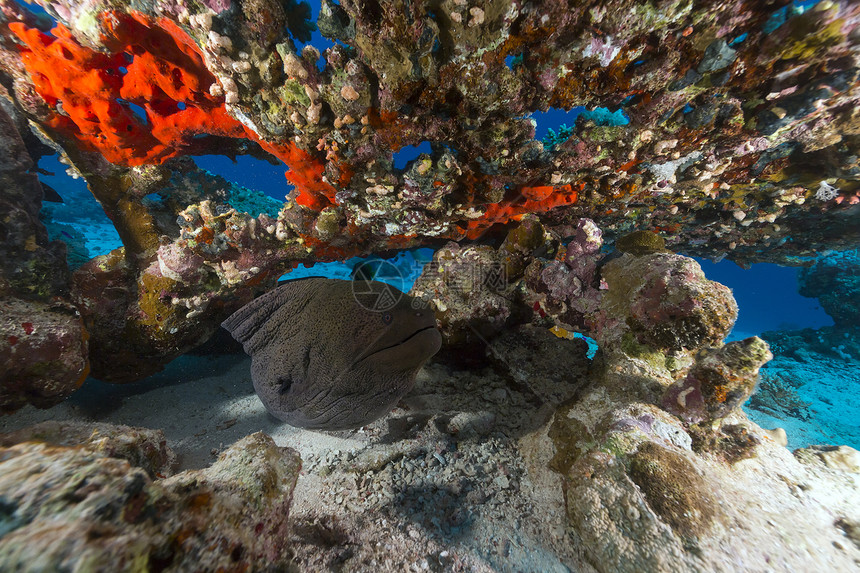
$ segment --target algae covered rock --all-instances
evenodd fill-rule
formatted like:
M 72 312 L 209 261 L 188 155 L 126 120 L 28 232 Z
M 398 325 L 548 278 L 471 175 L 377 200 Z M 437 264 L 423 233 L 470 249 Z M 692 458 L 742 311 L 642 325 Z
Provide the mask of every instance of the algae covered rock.
M 765 432 L 745 419 L 742 413 L 733 416 L 734 427 L 742 427 L 756 439 L 752 455 L 730 465 L 722 455 L 696 449 L 696 435 L 691 436 L 681 421 L 650 404 L 621 402 L 599 384 L 557 411 L 548 434 L 557 452 L 550 466 L 562 476 L 568 522 L 573 539 L 584 548 L 587 561 L 600 572 L 724 571 L 747 570 L 850 570 L 860 558 L 860 547 L 845 540 L 857 522 L 860 493 L 856 474 L 843 462 L 850 456 L 834 456 L 829 462 L 816 450 L 796 457 L 772 440 L 763 439 Z
M 643 256 L 649 254 L 661 252 L 666 252 L 665 241 L 661 236 L 653 232 L 645 230 L 639 230 L 620 237 L 616 241 L 615 245 L 617 250 L 623 253 L 628 253 L 637 256 Z
M 759 369 L 773 357 L 765 341 L 757 337 L 751 337 L 744 340 L 731 342 L 719 348 L 704 348 L 697 354 L 695 363 L 685 378 L 667 389 L 662 401 L 663 406 L 666 410 L 677 414 L 689 422 L 711 422 L 721 420 L 739 408 L 751 395 L 757 385 Z
M 519 383 L 524 385 L 545 403 L 557 406 L 573 398 L 578 390 L 586 383 L 590 362 L 587 357 L 588 345 L 584 339 L 561 337 L 555 334 L 549 329 L 527 324 L 507 330 L 493 340 L 487 351 L 492 362 L 507 369 L 512 377 Z M 558 364 L 566 364 L 565 369 L 559 369 Z
M 287 520 L 301 461 L 293 450 L 278 447 L 263 433 L 251 434 L 227 449 L 209 469 L 191 470 L 163 479 L 148 472 L 162 466 L 136 462 L 148 459 L 146 455 L 129 455 L 130 444 L 155 446 L 162 456 L 171 457 L 156 432 L 100 425 L 91 428 L 92 437 L 86 438 L 86 427 L 73 428 L 69 434 L 56 435 L 57 426 L 23 431 L 16 436 L 4 435 L 0 458 L 0 496 L 4 500 L 0 544 L 0 569 L 7 571 L 94 571 L 283 570 L 288 567 Z M 8 446 L 15 437 L 28 440 Z
M 693 351 L 699 348 L 720 344 L 730 332 L 737 317 L 737 305 L 729 288 L 706 278 L 699 265 L 693 259 L 679 255 L 663 253 L 638 256 L 626 254 L 607 263 L 602 269 L 601 273 L 608 286 L 598 314 L 599 327 L 595 337 L 601 345 L 615 346 L 629 333 L 637 344 L 660 350 L 679 351 Z
M 59 301 L 50 304 L 7 297 L 0 297 L 0 413 L 8 413 L 16 410 L 28 403 L 40 408 L 48 408 L 62 401 L 80 387 L 89 372 L 87 335 L 78 312 L 72 305 Z

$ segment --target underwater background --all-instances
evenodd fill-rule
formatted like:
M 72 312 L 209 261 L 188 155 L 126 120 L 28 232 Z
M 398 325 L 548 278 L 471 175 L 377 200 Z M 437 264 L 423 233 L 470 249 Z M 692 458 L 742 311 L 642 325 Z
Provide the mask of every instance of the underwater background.
M 173 80 L 213 77 L 211 85 L 181 101 L 111 101 L 134 116 L 127 129 L 154 128 L 158 105 L 179 116 L 199 105 L 209 115 L 157 155 L 135 166 L 137 149 L 72 143 L 34 144 L 35 111 L 67 128 L 73 101 L 19 88 L 46 80 L 25 65 L 2 70 L 0 104 L 0 142 L 23 140 L 37 164 L 14 174 L 40 180 L 45 196 L 37 215 L 51 241 L 63 241 L 79 298 L 72 304 L 50 293 L 35 301 L 0 291 L 6 356 L 20 358 L 26 335 L 47 333 L 45 314 L 72 322 L 85 358 L 63 389 L 35 356 L 35 384 L 5 383 L 0 428 L 0 570 L 186 571 L 588 571 L 852 571 L 860 559 L 860 245 L 850 244 L 860 233 L 860 73 L 856 62 L 860 9 L 851 2 L 769 0 L 749 3 L 648 1 L 368 0 L 222 0 L 141 2 L 43 2 L 19 4 L 74 31 L 60 55 L 73 63 L 109 53 L 123 66 L 98 70 L 101 89 L 150 56 L 195 60 L 173 69 Z M 432 304 L 444 345 L 416 374 L 391 410 L 359 428 L 304 428 L 284 423 L 255 390 L 254 365 L 220 321 L 275 285 L 275 277 L 380 280 L 412 296 L 412 311 Z M 343 317 L 333 303 L 318 315 L 281 318 L 297 338 L 273 336 L 264 343 L 286 354 L 343 336 Z M 0 64 L 35 55 L 48 26 L 0 0 Z M 413 73 L 449 88 L 419 99 L 401 73 L 406 53 Z M 146 32 L 115 49 L 92 39 L 99 21 L 120 36 Z M 516 269 L 501 289 L 487 282 L 486 261 Z M 41 260 L 42 238 L 22 241 L 21 261 Z M 119 188 L 131 198 L 129 211 L 97 202 Z M 83 37 L 103 51 L 95 56 L 77 43 Z
M 842 443 L 860 448 L 860 362 L 856 353 L 841 352 L 834 345 L 828 353 L 826 344 L 798 360 L 790 347 L 781 352 L 778 346 L 773 349 L 775 358 L 762 369 L 760 391 L 744 407 L 751 419 L 764 427 L 780 426 L 786 429 L 790 449 L 815 444 Z M 717 263 L 697 257 L 707 277 L 731 288 L 739 308 L 738 319 L 728 341 L 782 331 L 816 330 L 834 324 L 816 299 L 804 297 L 798 293 L 800 268 L 758 262 L 745 269 L 726 259 Z M 40 179 L 57 190 L 65 202 L 43 204 L 44 220 L 52 239 L 61 239 L 69 245 L 69 263 L 74 268 L 92 257 L 107 253 L 122 245 L 116 231 L 82 181 L 65 176 L 65 167 L 53 157 L 42 158 L 39 167 L 55 175 L 41 175 Z M 199 166 L 235 184 L 236 208 L 250 211 L 270 209 L 277 213 L 283 196 L 290 188 L 283 179 L 283 168 L 246 156 L 238 156 L 235 162 L 220 156 L 194 158 Z M 343 262 L 317 263 L 310 268 L 300 267 L 283 276 L 284 280 L 313 276 L 350 279 L 354 268 L 369 260 L 387 260 L 397 271 L 377 274 L 375 278 L 407 292 L 434 254 L 431 249 L 423 248 L 401 253 L 389 259 L 355 258 Z M 401 157 L 411 157 L 416 151 L 406 150 Z M 775 334 L 763 337 L 770 342 L 776 338 Z

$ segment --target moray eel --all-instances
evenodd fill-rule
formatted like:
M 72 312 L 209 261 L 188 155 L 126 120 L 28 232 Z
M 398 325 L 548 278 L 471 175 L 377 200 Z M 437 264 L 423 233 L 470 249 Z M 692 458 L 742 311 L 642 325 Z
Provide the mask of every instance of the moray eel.
M 348 281 L 319 278 L 305 278 L 286 282 L 238 310 L 221 324 L 252 358 L 251 373 L 255 391 L 271 414 L 291 425 L 308 429 L 339 430 L 358 428 L 384 415 L 413 387 L 417 371 L 442 347 L 432 308 L 413 308 L 413 298 L 386 284 L 376 281 Z

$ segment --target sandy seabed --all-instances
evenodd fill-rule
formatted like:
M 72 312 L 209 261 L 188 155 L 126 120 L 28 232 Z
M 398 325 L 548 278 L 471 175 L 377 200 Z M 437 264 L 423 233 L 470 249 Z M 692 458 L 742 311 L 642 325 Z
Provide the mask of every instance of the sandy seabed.
M 519 392 L 490 369 L 451 376 L 447 366 L 431 363 L 421 371 L 415 388 L 392 413 L 368 427 L 348 432 L 313 432 L 291 427 L 268 414 L 254 392 L 250 378 L 250 357 L 235 355 L 184 356 L 169 364 L 163 372 L 133 384 L 115 385 L 88 379 L 82 388 L 63 403 L 47 411 L 28 407 L 0 420 L 0 431 L 7 432 L 46 420 L 97 422 L 161 429 L 178 458 L 178 470 L 202 468 L 214 462 L 221 450 L 250 433 L 263 431 L 279 445 L 296 449 L 304 464 L 295 491 L 291 518 L 296 561 L 302 570 L 327 570 L 346 560 L 378 564 L 383 571 L 443 569 L 565 571 L 585 564 L 566 538 L 560 477 L 548 471 L 528 472 L 529 463 L 545 466 L 552 454 L 535 444 L 531 461 L 523 458 L 521 441 L 529 442 L 528 433 L 548 421 L 553 411 L 525 391 Z M 438 408 L 449 412 L 440 416 L 430 412 Z
M 293 428 L 269 415 L 254 393 L 250 377 L 250 359 L 242 354 L 186 355 L 169 364 L 163 372 L 138 382 L 117 386 L 90 379 L 70 399 L 47 411 L 29 407 L 0 419 L 0 431 L 11 431 L 45 420 L 110 423 L 163 430 L 170 448 L 178 455 L 178 470 L 203 468 L 213 463 L 224 448 L 259 430 L 271 436 L 279 446 L 295 448 L 304 464 L 293 496 L 290 543 L 298 570 L 450 571 L 596 571 L 569 525 L 561 476 L 548 468 L 555 450 L 546 430 L 558 404 L 570 398 L 588 378 L 588 360 L 574 360 L 570 354 L 547 355 L 529 362 L 520 345 L 511 345 L 507 361 L 464 370 L 433 360 L 420 371 L 414 389 L 386 417 L 357 431 L 321 432 Z M 775 489 L 777 482 L 763 481 L 754 467 L 740 465 L 736 484 L 723 483 L 725 499 L 737 498 L 746 483 L 759 484 L 756 496 L 767 510 L 749 518 L 743 529 L 767 537 L 768 515 L 785 514 L 787 523 L 804 513 L 810 521 L 809 527 L 783 531 L 780 535 L 827 553 L 832 534 L 829 523 L 832 509 L 812 508 L 805 502 Z M 839 402 L 825 423 L 776 418 L 751 410 L 752 417 L 764 427 L 785 426 L 792 441 L 816 440 L 841 429 L 831 426 L 842 406 Z M 800 471 L 788 450 L 768 445 L 769 466 L 776 474 Z M 845 476 L 837 494 L 827 507 L 841 507 L 854 490 Z M 818 497 L 832 483 L 807 477 Z M 783 569 L 809 560 L 799 554 L 786 559 Z M 810 380 L 809 386 L 829 394 L 829 386 Z M 821 540 L 810 531 L 821 529 Z M 730 468 L 715 468 L 729 476 Z M 845 390 L 832 386 L 837 395 Z

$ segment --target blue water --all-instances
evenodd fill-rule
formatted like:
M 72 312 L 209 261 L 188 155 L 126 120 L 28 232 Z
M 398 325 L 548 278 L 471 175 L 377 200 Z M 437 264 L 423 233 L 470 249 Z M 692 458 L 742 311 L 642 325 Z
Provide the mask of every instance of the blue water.
M 756 334 L 771 330 L 795 330 L 803 328 L 816 328 L 833 325 L 833 321 L 824 311 L 816 299 L 803 297 L 798 292 L 798 268 L 764 263 L 751 265 L 750 269 L 745 269 L 727 260 L 716 263 L 702 259 L 697 259 L 708 278 L 731 288 L 740 310 L 731 339 L 746 337 L 742 334 Z
M 274 165 L 264 160 L 248 156 L 237 156 L 234 161 L 223 156 L 207 155 L 194 158 L 195 163 L 201 168 L 217 174 L 238 185 L 261 192 L 270 197 L 282 201 L 293 188 L 287 181 L 285 177 L 286 168 L 283 164 Z

